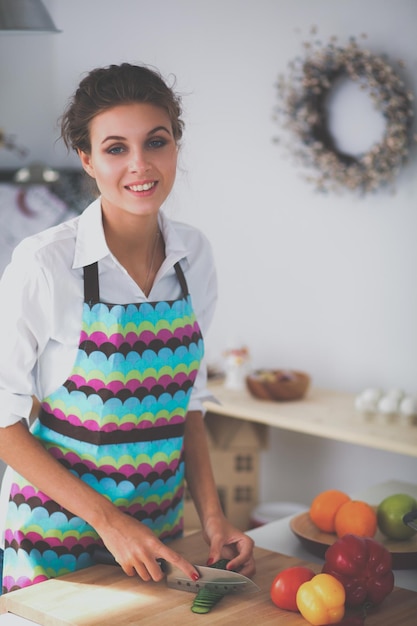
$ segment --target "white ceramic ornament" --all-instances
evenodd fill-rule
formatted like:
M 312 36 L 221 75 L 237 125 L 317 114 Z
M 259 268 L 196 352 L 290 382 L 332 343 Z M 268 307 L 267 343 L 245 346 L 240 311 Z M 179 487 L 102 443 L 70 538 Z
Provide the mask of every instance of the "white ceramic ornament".
M 378 405 L 378 411 L 385 415 L 389 415 L 397 413 L 399 409 L 399 401 L 395 396 L 385 395 L 379 400 Z
M 402 400 L 400 404 L 399 410 L 402 416 L 410 417 L 417 416 L 417 397 L 409 396 L 405 396 Z

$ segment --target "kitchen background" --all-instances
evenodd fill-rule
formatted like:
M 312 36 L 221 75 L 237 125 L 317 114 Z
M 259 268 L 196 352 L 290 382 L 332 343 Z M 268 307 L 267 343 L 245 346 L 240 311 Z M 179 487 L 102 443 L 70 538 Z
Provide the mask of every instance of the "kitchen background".
M 367 387 L 398 388 L 417 395 L 417 198 L 416 153 L 397 178 L 395 187 L 360 197 L 352 193 L 320 195 L 304 180 L 284 149 L 273 141 L 281 130 L 272 117 L 277 101 L 275 82 L 310 39 L 313 25 L 318 29 L 315 37 L 325 43 L 334 35 L 342 46 L 352 37 L 368 36 L 363 42 L 371 51 L 406 63 L 403 73 L 411 90 L 417 95 L 416 0 L 115 0 L 44 0 L 61 35 L 0 36 L 0 127 L 30 151 L 26 157 L 0 149 L 0 169 L 17 168 L 36 160 L 57 167 L 77 167 L 78 161 L 58 141 L 57 120 L 83 73 L 97 66 L 126 61 L 156 65 L 165 77 L 176 76 L 176 88 L 183 96 L 186 130 L 178 180 L 166 209 L 172 217 L 198 225 L 211 239 L 218 267 L 220 298 L 215 322 L 207 339 L 209 362 L 219 364 L 225 349 L 245 345 L 250 349 L 252 367 L 281 367 L 309 371 L 316 386 L 357 393 Z M 417 461 L 413 458 L 272 428 L 268 448 L 261 456 L 261 501 L 292 500 L 307 503 L 322 489 L 334 487 L 354 492 L 380 481 L 391 479 L 416 481 Z M 365 115 L 356 120 L 358 137 L 362 137 L 374 122 Z

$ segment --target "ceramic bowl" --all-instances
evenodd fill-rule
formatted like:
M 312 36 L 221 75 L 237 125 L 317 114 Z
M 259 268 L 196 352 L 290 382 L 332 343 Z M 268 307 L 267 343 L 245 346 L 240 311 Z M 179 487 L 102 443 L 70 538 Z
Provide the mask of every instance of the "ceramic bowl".
M 310 384 L 310 376 L 303 372 L 291 370 L 275 370 L 263 369 L 254 371 L 246 377 L 246 384 L 249 391 L 253 396 L 259 399 L 281 401 L 287 401 L 298 400 L 304 397 Z

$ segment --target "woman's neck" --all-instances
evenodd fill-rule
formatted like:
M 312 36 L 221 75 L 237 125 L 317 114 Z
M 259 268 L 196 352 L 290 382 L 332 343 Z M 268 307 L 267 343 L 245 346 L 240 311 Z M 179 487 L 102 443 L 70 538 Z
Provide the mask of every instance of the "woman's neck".
M 109 219 L 103 212 L 103 226 L 107 244 L 111 252 L 147 296 L 150 291 L 156 275 L 165 257 L 165 251 L 163 239 L 159 227 L 157 216 L 128 216 L 121 216 L 116 220 Z

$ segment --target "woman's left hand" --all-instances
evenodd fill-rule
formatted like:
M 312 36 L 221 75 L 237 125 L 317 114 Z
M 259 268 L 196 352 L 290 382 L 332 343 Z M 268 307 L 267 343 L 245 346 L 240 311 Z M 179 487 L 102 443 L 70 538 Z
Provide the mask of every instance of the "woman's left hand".
M 210 518 L 204 523 L 203 534 L 206 541 L 210 547 L 207 564 L 209 565 L 223 558 L 230 560 L 226 569 L 235 571 L 250 578 L 256 571 L 255 559 L 253 554 L 254 542 L 250 537 L 240 530 L 234 527 L 223 515 Z
M 250 577 L 255 573 L 255 563 L 253 553 L 254 544 L 253 540 L 240 530 L 233 526 L 224 516 L 212 470 L 203 415 L 198 411 L 189 411 L 186 420 L 184 443 L 186 463 L 186 480 L 203 527 L 203 535 L 210 548 L 207 563 L 212 564 L 224 557 L 229 560 L 228 569 L 235 570 L 244 575 Z

